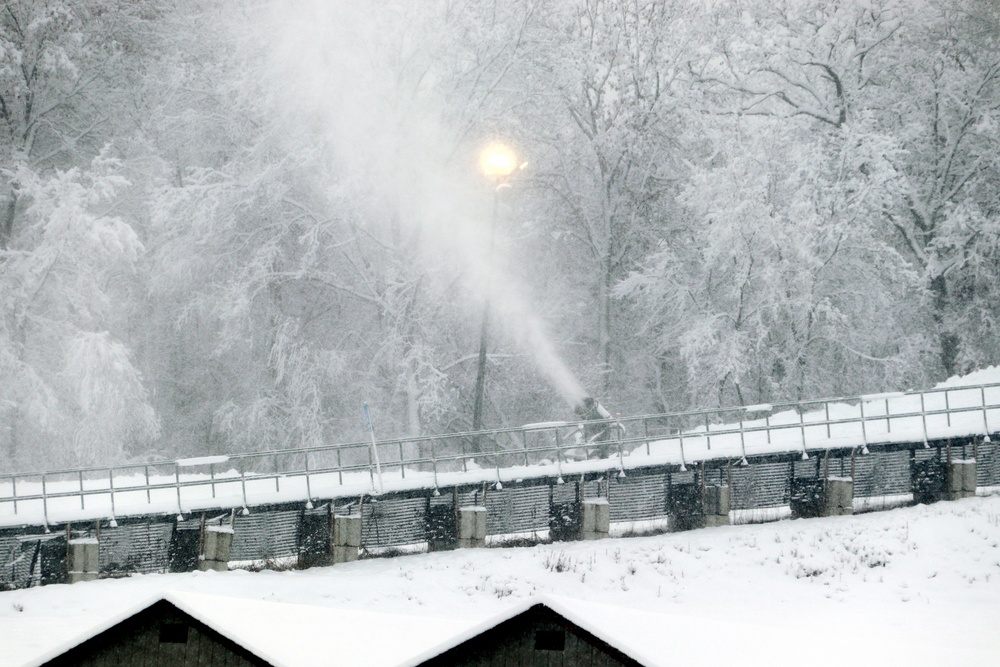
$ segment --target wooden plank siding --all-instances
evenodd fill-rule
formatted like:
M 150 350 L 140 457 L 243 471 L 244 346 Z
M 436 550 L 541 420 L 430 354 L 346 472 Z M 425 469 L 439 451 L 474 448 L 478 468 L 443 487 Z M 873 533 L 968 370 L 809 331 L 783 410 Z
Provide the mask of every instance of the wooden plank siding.
M 72 665 L 91 667 L 272 667 L 270 663 L 256 656 L 241 646 L 182 611 L 166 600 L 160 600 L 143 610 L 80 644 L 44 664 L 53 667 L 68 667 Z
M 523 612 L 456 646 L 422 663 L 419 667 L 644 667 L 640 663 L 586 630 L 578 626 L 543 604 L 537 604 Z

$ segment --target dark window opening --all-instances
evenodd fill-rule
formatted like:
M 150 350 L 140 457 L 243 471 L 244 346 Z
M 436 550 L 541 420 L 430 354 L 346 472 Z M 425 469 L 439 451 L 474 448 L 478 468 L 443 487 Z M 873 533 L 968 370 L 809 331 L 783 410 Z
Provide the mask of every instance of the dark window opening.
M 159 643 L 177 643 L 182 644 L 188 642 L 188 626 L 184 624 L 172 623 L 165 623 L 160 626 Z
M 563 651 L 565 647 L 565 632 L 562 630 L 540 630 L 535 632 L 535 650 L 546 651 Z

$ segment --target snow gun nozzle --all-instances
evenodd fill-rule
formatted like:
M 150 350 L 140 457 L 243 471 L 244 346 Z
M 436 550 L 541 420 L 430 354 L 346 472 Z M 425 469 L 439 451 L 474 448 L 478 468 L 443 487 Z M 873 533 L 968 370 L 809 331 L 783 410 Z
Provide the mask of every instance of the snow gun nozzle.
M 592 397 L 584 397 L 581 401 L 574 409 L 575 414 L 583 421 L 589 421 L 608 420 L 612 419 L 612 414 L 596 399 Z

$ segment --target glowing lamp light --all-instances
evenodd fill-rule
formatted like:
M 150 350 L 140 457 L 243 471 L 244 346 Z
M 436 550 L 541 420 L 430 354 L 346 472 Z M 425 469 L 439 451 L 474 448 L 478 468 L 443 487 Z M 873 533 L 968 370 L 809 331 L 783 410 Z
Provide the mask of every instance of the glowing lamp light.
M 507 177 L 518 168 L 517 158 L 512 149 L 500 142 L 491 142 L 481 152 L 479 158 L 479 167 L 485 176 L 497 179 Z

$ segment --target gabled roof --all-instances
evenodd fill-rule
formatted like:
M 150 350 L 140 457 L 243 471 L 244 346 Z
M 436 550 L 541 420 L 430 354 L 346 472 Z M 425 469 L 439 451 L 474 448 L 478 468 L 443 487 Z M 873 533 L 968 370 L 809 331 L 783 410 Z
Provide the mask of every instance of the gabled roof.
M 161 602 L 169 605 L 222 638 L 243 648 L 265 664 L 280 667 L 329 665 L 333 657 L 338 664 L 355 664 L 370 667 L 397 667 L 415 653 L 429 650 L 457 634 L 461 634 L 471 622 L 466 620 L 428 616 L 398 615 L 182 592 L 168 592 L 104 620 L 73 640 L 46 653 L 36 664 L 44 664 L 105 633 Z
M 191 593 L 169 592 L 101 621 L 87 631 L 36 659 L 35 666 L 49 661 L 163 600 L 274 667 L 329 665 L 333 655 L 338 664 L 364 665 L 368 667 L 416 667 L 540 605 L 642 666 L 700 664 L 709 653 L 716 661 L 766 665 L 841 664 L 845 657 L 864 662 L 865 655 L 898 655 L 900 648 L 898 635 L 884 635 L 887 625 L 875 623 L 870 626 L 848 617 L 832 625 L 829 612 L 820 615 L 824 622 L 814 628 L 798 623 L 792 632 L 786 618 L 732 616 L 729 609 L 709 610 L 678 606 L 675 614 L 547 595 L 524 599 L 493 616 L 473 620 L 370 612 Z M 829 638 L 831 631 L 841 639 L 836 652 L 815 652 Z M 713 636 L 726 637 L 726 642 L 712 647 L 690 638 L 704 638 L 709 627 Z M 938 642 L 928 637 L 925 646 L 937 655 Z M 907 635 L 908 646 L 921 646 L 920 637 Z
M 471 643 L 500 644 L 506 635 L 521 632 L 525 625 L 531 626 L 539 622 L 555 625 L 628 667 L 647 667 L 649 663 L 639 662 L 628 647 L 613 641 L 590 620 L 573 613 L 570 608 L 556 598 L 546 596 L 527 600 L 461 633 L 455 635 L 439 646 L 401 663 L 400 667 L 442 667 L 455 664 L 467 655 L 466 645 Z
M 160 651 L 166 650 L 173 640 L 164 645 L 163 630 L 173 626 L 182 630 L 180 644 L 187 644 L 181 651 L 194 651 L 195 655 L 207 648 L 210 654 L 218 656 L 220 647 L 227 659 L 238 656 L 250 664 L 260 667 L 278 667 L 180 608 L 170 600 L 154 598 L 124 613 L 108 619 L 77 640 L 69 642 L 47 654 L 41 664 L 54 667 L 70 666 L 95 655 L 109 656 L 113 659 L 120 659 L 124 653 L 151 647 L 146 641 L 158 629 L 160 633 Z M 189 644 L 189 627 L 196 630 L 196 645 Z M 169 658 L 172 662 L 178 655 L 170 648 Z

